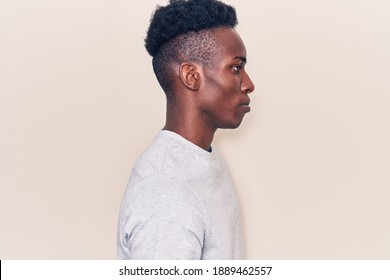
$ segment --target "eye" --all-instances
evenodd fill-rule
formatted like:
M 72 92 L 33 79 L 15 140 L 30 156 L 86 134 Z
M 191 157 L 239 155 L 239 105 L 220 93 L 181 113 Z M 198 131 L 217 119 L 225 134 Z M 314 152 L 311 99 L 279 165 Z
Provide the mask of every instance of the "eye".
M 239 73 L 239 72 L 242 67 L 243 66 L 237 65 L 236 65 L 232 67 L 233 71 L 233 72 L 238 73 Z

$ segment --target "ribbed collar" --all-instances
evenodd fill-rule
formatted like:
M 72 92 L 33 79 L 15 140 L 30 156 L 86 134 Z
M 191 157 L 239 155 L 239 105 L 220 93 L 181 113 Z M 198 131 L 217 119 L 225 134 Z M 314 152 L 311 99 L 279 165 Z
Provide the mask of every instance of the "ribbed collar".
M 195 154 L 207 160 L 213 160 L 215 155 L 215 147 L 211 145 L 211 152 L 205 150 L 186 139 L 180 135 L 174 132 L 167 130 L 160 130 L 157 136 L 158 137 L 168 137 L 177 141 L 189 149 Z

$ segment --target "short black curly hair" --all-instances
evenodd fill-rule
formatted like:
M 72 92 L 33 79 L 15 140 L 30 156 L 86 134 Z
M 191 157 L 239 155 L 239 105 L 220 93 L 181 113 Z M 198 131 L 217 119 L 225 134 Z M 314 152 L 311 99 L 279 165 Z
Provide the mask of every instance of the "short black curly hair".
M 217 0 L 171 0 L 167 6 L 157 6 L 157 7 L 152 17 L 145 41 L 145 47 L 148 52 L 153 58 L 153 69 L 159 82 L 165 93 L 169 94 L 173 90 L 172 77 L 170 66 L 174 63 L 180 63 L 186 61 L 197 62 L 205 65 L 209 64 L 218 47 L 213 31 L 216 29 L 226 27 L 234 28 L 237 24 L 237 16 L 234 8 Z

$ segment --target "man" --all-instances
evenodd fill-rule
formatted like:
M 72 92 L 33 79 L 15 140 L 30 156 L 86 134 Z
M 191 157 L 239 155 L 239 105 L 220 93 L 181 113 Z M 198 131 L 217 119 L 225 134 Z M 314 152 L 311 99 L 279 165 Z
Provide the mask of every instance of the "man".
M 215 0 L 171 0 L 168 6 L 157 8 L 152 18 L 145 42 L 146 49 L 153 58 L 153 70 L 167 98 L 166 123 L 147 150 L 142 154 L 135 164 L 122 203 L 118 233 L 118 258 L 123 259 L 242 259 L 242 240 L 239 209 L 239 204 L 228 168 L 222 156 L 216 148 L 211 146 L 214 134 L 218 128 L 235 128 L 239 126 L 245 114 L 250 111 L 248 94 L 254 90 L 254 86 L 245 70 L 246 58 L 246 49 L 240 37 L 234 28 L 238 22 L 234 8 Z

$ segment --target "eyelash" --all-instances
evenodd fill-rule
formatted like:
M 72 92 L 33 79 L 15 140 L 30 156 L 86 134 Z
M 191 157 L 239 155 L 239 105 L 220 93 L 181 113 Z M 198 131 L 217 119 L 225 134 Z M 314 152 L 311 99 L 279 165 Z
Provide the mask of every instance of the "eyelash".
M 237 65 L 232 67 L 233 71 L 233 72 L 238 73 L 242 67 L 243 66 Z

